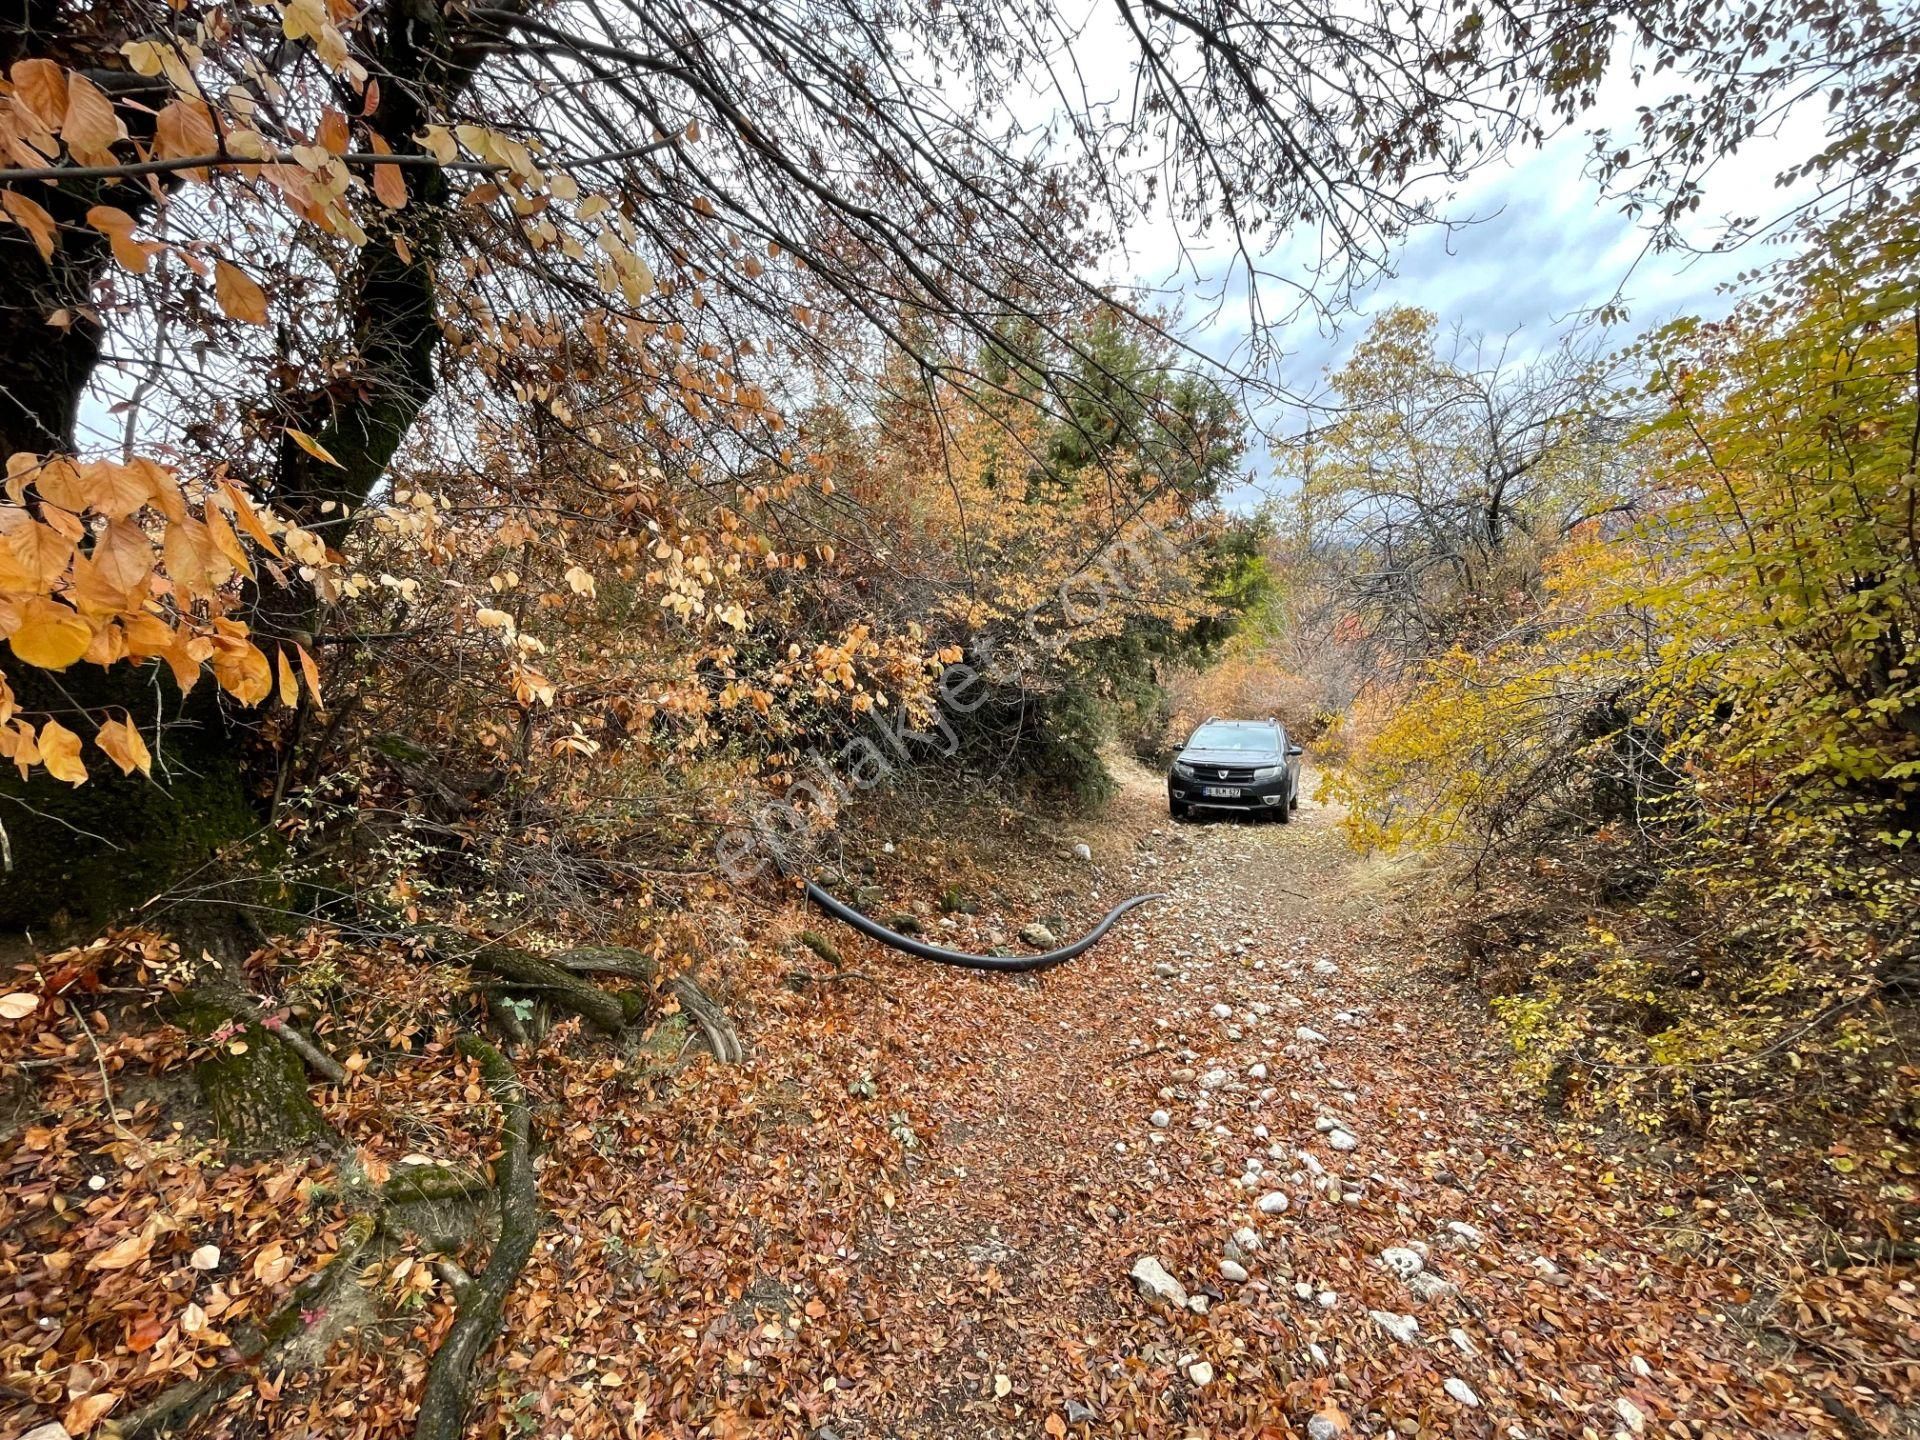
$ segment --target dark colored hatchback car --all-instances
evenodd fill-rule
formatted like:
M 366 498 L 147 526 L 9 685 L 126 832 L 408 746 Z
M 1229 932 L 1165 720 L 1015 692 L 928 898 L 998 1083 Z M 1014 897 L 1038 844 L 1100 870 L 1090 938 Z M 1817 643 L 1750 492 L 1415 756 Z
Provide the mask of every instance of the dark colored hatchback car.
M 1169 813 L 1176 819 L 1186 818 L 1196 807 L 1271 815 L 1286 824 L 1299 801 L 1301 746 L 1291 743 L 1279 721 L 1239 721 L 1210 718 L 1195 731 L 1173 762 L 1168 778 Z

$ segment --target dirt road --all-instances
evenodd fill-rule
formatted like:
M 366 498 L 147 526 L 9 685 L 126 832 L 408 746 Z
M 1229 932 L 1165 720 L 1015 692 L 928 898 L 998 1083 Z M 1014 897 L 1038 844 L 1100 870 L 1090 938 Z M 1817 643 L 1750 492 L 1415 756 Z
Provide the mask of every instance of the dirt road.
M 901 1102 L 918 1108 L 920 1135 L 890 1209 L 859 1241 L 849 1281 L 871 1323 L 837 1379 L 821 1435 L 961 1437 L 1098 1434 L 1564 1436 L 1846 1433 L 1837 1416 L 1859 1404 L 1835 1372 L 1774 1345 L 1738 1275 L 1698 1252 L 1685 1177 L 1633 1167 L 1546 1127 L 1533 1100 L 1502 1094 L 1500 1044 L 1477 996 L 1444 978 L 1407 934 L 1394 872 L 1354 860 L 1330 813 L 1309 801 L 1292 824 L 1169 823 L 1156 779 L 1134 771 L 1110 822 L 1092 834 L 1083 916 L 1143 888 L 1169 894 L 1080 962 L 1031 980 L 902 967 Z

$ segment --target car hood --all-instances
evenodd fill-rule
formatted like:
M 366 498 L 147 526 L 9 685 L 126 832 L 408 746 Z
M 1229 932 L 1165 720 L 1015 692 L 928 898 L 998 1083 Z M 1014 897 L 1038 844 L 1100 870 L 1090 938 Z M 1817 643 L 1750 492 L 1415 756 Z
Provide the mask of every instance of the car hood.
M 1234 767 L 1239 768 L 1277 765 L 1282 762 L 1277 754 L 1229 750 L 1189 749 L 1181 752 L 1176 758 L 1177 762 L 1199 767 Z

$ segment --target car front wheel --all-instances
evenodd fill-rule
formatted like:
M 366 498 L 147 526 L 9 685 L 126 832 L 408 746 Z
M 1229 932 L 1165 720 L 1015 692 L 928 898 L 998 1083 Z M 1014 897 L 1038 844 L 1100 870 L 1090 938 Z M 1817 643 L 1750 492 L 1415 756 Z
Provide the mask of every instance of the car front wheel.
M 1188 805 L 1169 799 L 1169 813 L 1171 818 L 1175 820 L 1184 820 L 1190 817 L 1191 810 Z
M 1290 823 L 1292 816 L 1292 811 L 1296 802 L 1294 794 L 1290 791 L 1285 802 L 1274 809 L 1275 816 L 1279 823 L 1284 824 Z

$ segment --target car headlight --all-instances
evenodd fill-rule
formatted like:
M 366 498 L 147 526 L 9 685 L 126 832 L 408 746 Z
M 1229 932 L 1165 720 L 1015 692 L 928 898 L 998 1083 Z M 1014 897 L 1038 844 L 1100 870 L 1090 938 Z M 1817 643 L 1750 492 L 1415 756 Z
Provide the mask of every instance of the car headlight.
M 1265 781 L 1279 778 L 1284 772 L 1285 766 L 1269 766 L 1256 768 L 1253 773 L 1253 778 L 1257 781 Z
M 1176 761 L 1173 766 L 1174 773 L 1184 778 L 1193 778 L 1195 773 L 1192 766 L 1183 762 Z

